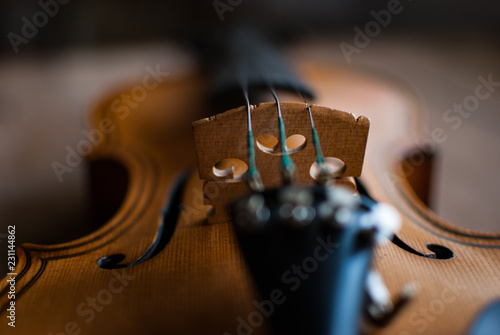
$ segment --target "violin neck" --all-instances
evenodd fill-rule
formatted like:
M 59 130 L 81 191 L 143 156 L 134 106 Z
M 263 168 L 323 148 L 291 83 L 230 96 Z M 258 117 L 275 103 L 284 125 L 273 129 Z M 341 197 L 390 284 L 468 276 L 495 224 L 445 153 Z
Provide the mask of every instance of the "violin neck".
M 311 99 L 314 95 L 301 80 L 291 71 L 284 58 L 254 29 L 247 27 L 241 27 L 229 30 L 223 34 L 215 36 L 204 49 L 208 69 L 211 75 L 211 98 L 217 104 L 223 101 L 227 101 L 228 97 L 241 100 L 238 105 L 237 101 L 232 107 L 244 104 L 244 97 L 242 93 L 262 89 L 267 90 L 271 89 L 284 90 L 301 94 L 305 97 Z M 256 103 L 261 101 L 251 101 Z

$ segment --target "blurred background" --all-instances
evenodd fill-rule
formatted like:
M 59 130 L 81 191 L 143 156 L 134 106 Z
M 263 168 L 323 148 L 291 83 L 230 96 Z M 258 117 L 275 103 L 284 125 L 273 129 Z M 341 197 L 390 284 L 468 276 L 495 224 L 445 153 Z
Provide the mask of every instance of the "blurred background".
M 67 153 L 65 146 L 73 146 L 85 137 L 80 132 L 86 127 L 85 118 L 97 102 L 110 90 L 143 77 L 145 66 L 158 64 L 173 75 L 197 64 L 197 60 L 186 46 L 207 31 L 228 28 L 239 21 L 255 22 L 286 49 L 304 41 L 323 47 L 325 59 L 347 66 L 372 68 L 397 77 L 412 87 L 430 113 L 429 129 L 440 127 L 450 130 L 443 118 L 445 111 L 474 93 L 480 76 L 500 81 L 500 3 L 484 0 L 444 1 L 416 0 L 389 1 L 371 0 L 336 1 L 318 0 L 185 0 L 181 1 L 79 0 L 0 0 L 0 248 L 5 251 L 7 226 L 14 223 L 17 228 L 17 245 L 26 242 L 48 244 L 68 241 L 90 232 L 88 204 L 88 174 L 84 165 L 77 167 L 60 182 L 52 170 L 52 161 L 63 162 Z M 500 90 L 495 90 L 456 131 L 448 131 L 449 139 L 443 144 L 436 171 L 431 207 L 444 218 L 460 226 L 483 231 L 500 231 L 500 208 L 497 204 L 500 186 L 500 178 L 496 174 L 500 167 Z M 374 19 L 373 11 L 377 13 L 393 6 L 399 10 L 360 53 L 353 53 L 348 63 L 340 47 L 343 42 L 353 45 L 357 27 L 362 30 Z

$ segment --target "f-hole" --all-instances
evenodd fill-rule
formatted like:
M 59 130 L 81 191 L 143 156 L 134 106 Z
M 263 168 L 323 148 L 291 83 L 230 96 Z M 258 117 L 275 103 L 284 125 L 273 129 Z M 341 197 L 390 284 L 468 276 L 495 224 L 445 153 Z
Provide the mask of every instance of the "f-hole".
M 418 256 L 434 259 L 440 259 L 442 260 L 454 258 L 454 254 L 452 250 L 446 247 L 436 244 L 426 243 L 426 248 L 433 252 L 429 254 L 424 254 L 414 249 L 403 241 L 396 235 L 394 235 L 391 241 L 397 246 L 406 251 Z M 355 178 L 355 182 L 359 193 L 363 196 L 371 200 L 371 201 L 376 202 L 370 194 L 367 189 L 365 185 L 360 178 Z
M 396 235 L 393 236 L 392 242 L 399 247 L 404 250 L 418 256 L 434 259 L 438 259 L 442 260 L 454 258 L 454 254 L 452 250 L 446 247 L 440 245 L 434 244 L 426 243 L 426 247 L 433 253 L 425 254 L 420 252 L 414 249 L 407 244 L 403 241 Z
M 179 176 L 175 181 L 169 193 L 168 200 L 163 210 L 163 217 L 155 239 L 146 252 L 135 260 L 129 263 L 120 263 L 127 257 L 123 254 L 114 254 L 105 256 L 98 260 L 97 264 L 100 268 L 109 270 L 114 269 L 136 266 L 145 262 L 152 258 L 162 251 L 169 242 L 175 230 L 181 209 L 181 203 L 184 187 L 190 174 L 190 169 Z

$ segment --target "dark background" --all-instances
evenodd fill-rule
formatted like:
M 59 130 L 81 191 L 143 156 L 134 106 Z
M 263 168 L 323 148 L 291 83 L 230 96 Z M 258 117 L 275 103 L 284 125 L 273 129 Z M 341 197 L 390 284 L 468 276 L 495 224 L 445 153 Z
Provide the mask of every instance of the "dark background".
M 53 49 L 77 45 L 100 45 L 127 42 L 141 42 L 163 38 L 181 39 L 194 30 L 203 30 L 208 27 L 219 27 L 243 20 L 250 20 L 268 28 L 273 32 L 293 31 L 303 33 L 314 31 L 330 31 L 334 32 L 349 31 L 356 25 L 362 25 L 373 19 L 369 11 L 387 8 L 387 1 L 375 0 L 334 1 L 320 0 L 301 1 L 295 0 L 244 0 L 231 12 L 226 12 L 224 22 L 220 22 L 212 0 L 196 1 L 191 0 L 165 1 L 145 0 L 141 1 L 109 0 L 105 1 L 91 0 L 71 0 L 66 4 L 60 6 L 60 10 L 29 44 L 22 46 L 23 52 Z M 467 1 L 445 0 L 440 1 L 420 0 L 404 0 L 400 2 L 404 8 L 403 12 L 395 18 L 386 33 L 415 33 L 448 38 L 456 38 L 466 34 L 491 35 L 496 37 L 500 29 L 500 4 L 494 1 L 482 0 Z M 9 32 L 19 33 L 22 25 L 21 18 L 25 16 L 30 19 L 41 8 L 36 0 L 1 0 L 0 5 L 0 21 L 3 37 Z M 8 53 L 12 50 L 7 39 L 2 37 L 2 51 Z

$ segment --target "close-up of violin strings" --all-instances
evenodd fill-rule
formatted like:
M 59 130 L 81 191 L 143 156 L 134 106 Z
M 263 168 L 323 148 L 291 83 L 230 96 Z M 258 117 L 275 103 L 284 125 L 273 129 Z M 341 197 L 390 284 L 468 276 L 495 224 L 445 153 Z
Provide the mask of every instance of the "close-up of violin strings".
M 230 335 L 500 335 L 500 175 L 500 4 L 492 1 L 368 0 L 340 1 L 256 0 L 160 1 L 0 0 L 0 334 L 37 335 L 119 334 Z

